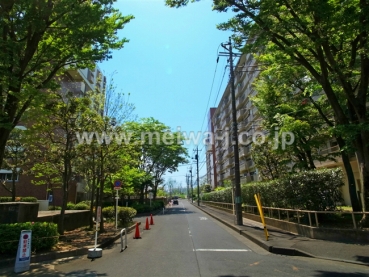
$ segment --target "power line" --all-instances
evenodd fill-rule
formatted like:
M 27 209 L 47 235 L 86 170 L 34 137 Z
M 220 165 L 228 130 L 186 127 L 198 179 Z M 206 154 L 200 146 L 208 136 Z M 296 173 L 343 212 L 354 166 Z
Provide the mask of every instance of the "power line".
M 216 105 L 216 104 L 220 91 L 222 87 L 222 85 L 226 71 L 227 65 L 226 65 L 224 69 L 224 71 L 220 85 L 218 90 L 216 98 L 214 104 L 215 107 Z
M 217 58 L 216 65 L 214 73 L 212 82 L 210 91 L 208 100 L 207 105 L 205 111 L 205 115 L 203 120 L 202 123 L 200 130 L 202 130 L 203 125 L 206 119 L 207 111 L 207 110 L 209 106 L 210 100 L 212 93 L 214 83 L 217 70 L 218 63 L 219 59 L 219 55 Z M 217 54 L 218 56 L 218 52 L 221 45 L 219 45 L 217 50 Z

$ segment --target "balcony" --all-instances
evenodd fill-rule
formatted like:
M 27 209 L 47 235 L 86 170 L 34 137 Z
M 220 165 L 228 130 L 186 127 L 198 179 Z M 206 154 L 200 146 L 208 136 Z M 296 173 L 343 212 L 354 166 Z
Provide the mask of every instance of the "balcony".
M 83 82 L 67 82 L 63 81 L 62 83 L 61 81 L 61 86 L 63 90 L 66 90 L 71 92 L 75 95 L 79 96 L 84 95 L 84 94 L 86 91 L 86 84 Z
M 83 81 L 83 78 L 79 71 L 79 69 L 75 68 L 74 65 L 65 65 L 66 72 L 73 80 L 78 82 Z
M 334 153 L 339 151 L 339 147 L 340 146 L 336 145 L 334 146 L 320 150 L 320 154 L 322 155 L 327 154 Z

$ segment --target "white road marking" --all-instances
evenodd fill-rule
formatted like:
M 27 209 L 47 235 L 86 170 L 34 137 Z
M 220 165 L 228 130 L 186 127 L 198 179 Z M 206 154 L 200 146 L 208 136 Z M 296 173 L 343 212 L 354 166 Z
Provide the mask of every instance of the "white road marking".
M 204 251 L 213 252 L 251 252 L 251 250 L 247 249 L 193 249 L 193 251 L 200 252 L 206 252 Z
M 201 221 L 202 220 L 207 220 L 209 218 L 205 217 L 199 217 Z

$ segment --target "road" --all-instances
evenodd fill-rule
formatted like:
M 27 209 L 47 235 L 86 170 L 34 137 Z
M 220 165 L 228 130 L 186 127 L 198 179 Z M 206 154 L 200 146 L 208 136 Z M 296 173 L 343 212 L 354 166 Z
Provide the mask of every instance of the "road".
M 129 234 L 128 248 L 120 254 L 120 244 L 118 240 L 111 248 L 103 250 L 103 257 L 92 261 L 84 257 L 79 257 L 55 264 L 50 267 L 47 273 L 37 272 L 23 274 L 29 276 L 127 276 L 131 277 L 152 276 L 182 276 L 191 277 L 204 276 L 219 277 L 232 276 L 236 277 L 257 276 L 319 276 L 324 277 L 331 276 L 338 277 L 349 276 L 356 277 L 369 276 L 369 271 L 368 267 L 339 262 L 300 257 L 291 257 L 271 254 L 232 230 L 211 218 L 193 206 L 187 200 L 179 199 L 179 205 L 167 209 L 165 213 L 154 217 L 154 224 L 150 230 L 141 231 L 142 239 L 133 239 L 133 234 Z M 147 218 L 141 218 L 143 224 Z

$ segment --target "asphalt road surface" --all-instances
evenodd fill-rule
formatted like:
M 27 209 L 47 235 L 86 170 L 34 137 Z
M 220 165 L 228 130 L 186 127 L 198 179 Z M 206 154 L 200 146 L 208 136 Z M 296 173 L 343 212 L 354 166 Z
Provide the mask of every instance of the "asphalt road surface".
M 180 199 L 179 204 L 169 208 L 162 214 L 154 216 L 154 224 L 150 230 L 141 230 L 141 239 L 133 239 L 133 233 L 129 234 L 128 241 L 128 248 L 120 253 L 120 241 L 116 242 L 111 248 L 103 250 L 103 257 L 91 261 L 85 256 L 60 262 L 50 268 L 49 275 L 36 271 L 34 276 L 128 276 L 138 277 L 155 276 L 161 277 L 172 276 L 196 277 L 201 276 L 221 277 L 232 276 L 236 277 L 257 276 L 267 277 L 272 276 L 319 276 L 324 277 L 328 276 L 337 277 L 350 276 L 354 277 L 369 276 L 369 267 L 310 258 L 282 256 L 269 253 L 237 233 L 213 219 L 192 205 L 186 200 Z M 143 229 L 146 218 L 140 218 Z M 31 277 L 31 272 L 25 274 Z

